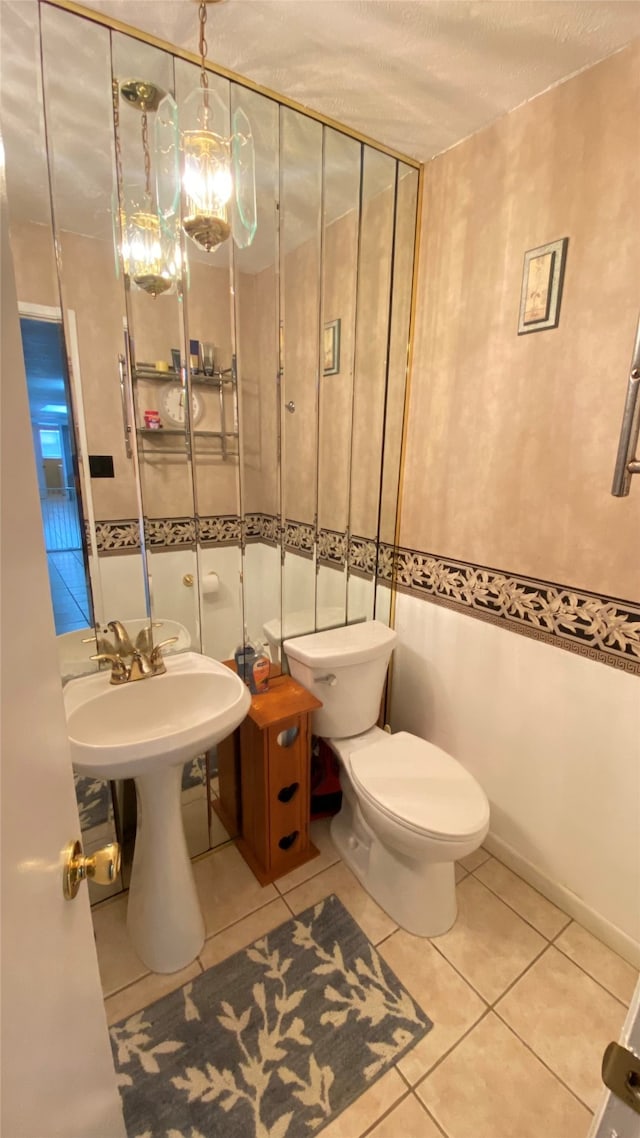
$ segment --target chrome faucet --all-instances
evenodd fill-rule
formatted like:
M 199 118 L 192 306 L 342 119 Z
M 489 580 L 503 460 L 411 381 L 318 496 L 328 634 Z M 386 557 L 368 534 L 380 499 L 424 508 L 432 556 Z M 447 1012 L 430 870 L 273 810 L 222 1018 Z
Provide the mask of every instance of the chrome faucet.
M 117 685 L 137 681 L 166 673 L 166 666 L 161 649 L 172 643 L 176 642 L 178 638 L 174 636 L 153 647 L 152 640 L 152 626 L 142 629 L 138 635 L 134 646 L 124 624 L 115 620 L 109 622 L 107 627 L 113 634 L 115 644 L 101 638 L 99 644 L 101 650 L 90 658 L 94 660 L 111 663 L 111 684 Z

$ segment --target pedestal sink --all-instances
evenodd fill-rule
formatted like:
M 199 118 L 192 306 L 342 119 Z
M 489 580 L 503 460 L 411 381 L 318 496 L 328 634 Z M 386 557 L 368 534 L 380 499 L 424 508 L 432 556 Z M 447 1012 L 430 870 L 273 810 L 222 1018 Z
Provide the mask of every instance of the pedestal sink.
M 111 684 L 108 671 L 68 682 L 63 693 L 73 765 L 78 773 L 104 779 L 135 778 L 138 804 L 138 822 L 127 913 L 127 927 L 137 954 L 152 971 L 169 973 L 183 968 L 195 958 L 202 947 L 205 932 L 182 823 L 180 796 L 182 765 L 231 733 L 243 720 L 250 706 L 249 690 L 236 675 L 218 661 L 190 652 L 165 659 L 167 673 L 116 686 Z

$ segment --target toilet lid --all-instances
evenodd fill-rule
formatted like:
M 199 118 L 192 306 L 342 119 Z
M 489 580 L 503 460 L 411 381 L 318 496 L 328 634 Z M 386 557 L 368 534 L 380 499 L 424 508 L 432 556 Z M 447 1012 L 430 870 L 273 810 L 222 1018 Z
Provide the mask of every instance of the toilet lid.
M 431 743 L 405 732 L 400 732 L 353 752 L 349 759 L 350 774 L 359 793 L 401 825 L 445 840 L 470 837 L 478 833 L 488 824 L 489 806 L 485 793 L 473 777 L 452 757 Z

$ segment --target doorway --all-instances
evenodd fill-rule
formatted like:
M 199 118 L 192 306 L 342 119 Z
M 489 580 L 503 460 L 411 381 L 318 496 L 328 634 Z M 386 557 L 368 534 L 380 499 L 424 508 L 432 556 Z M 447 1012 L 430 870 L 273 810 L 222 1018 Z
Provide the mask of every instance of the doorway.
M 59 315 L 42 317 L 21 315 L 20 322 L 36 466 L 56 635 L 87 627 L 94 624 L 83 542 L 83 521 L 78 491 L 77 463 L 64 339 L 62 326 Z

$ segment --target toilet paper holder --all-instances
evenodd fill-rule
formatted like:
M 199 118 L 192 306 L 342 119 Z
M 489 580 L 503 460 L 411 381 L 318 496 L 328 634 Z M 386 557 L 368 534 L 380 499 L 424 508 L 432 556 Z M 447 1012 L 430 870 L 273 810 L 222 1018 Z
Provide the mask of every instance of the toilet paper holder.
M 216 595 L 219 590 L 220 581 L 217 573 L 212 570 L 203 575 L 201 583 L 201 591 L 203 595 Z M 194 586 L 195 582 L 195 578 L 194 574 L 189 573 L 183 575 L 182 581 L 184 586 L 190 588 Z

